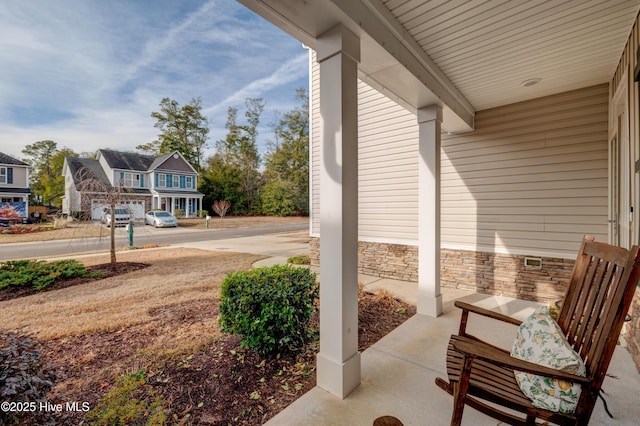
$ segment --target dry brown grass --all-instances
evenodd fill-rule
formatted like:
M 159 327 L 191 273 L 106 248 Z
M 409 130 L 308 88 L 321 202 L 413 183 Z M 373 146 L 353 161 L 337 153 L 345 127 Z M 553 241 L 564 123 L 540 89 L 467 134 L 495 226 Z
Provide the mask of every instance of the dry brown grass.
M 150 313 L 163 307 L 187 301 L 218 298 L 221 283 L 228 272 L 249 269 L 253 262 L 263 257 L 255 255 L 176 248 L 136 251 L 119 254 L 118 261 L 142 262 L 152 264 L 147 268 L 126 274 L 89 283 L 12 300 L 0 303 L 3 320 L 2 327 L 10 329 L 25 327 L 45 339 L 117 329 L 147 322 L 150 318 Z M 82 259 L 86 265 L 108 263 L 108 254 Z
M 388 301 L 392 301 L 396 300 L 396 298 L 391 292 L 384 288 L 380 288 L 376 293 L 374 297 L 374 301 L 377 302 Z
M 56 240 L 89 238 L 94 237 L 102 237 L 107 238 L 110 234 L 110 229 L 103 226 L 96 222 L 66 222 L 66 220 L 58 219 L 58 225 L 54 229 L 50 231 L 27 234 L 0 234 L 0 244 L 13 243 Z M 266 225 L 302 223 L 308 223 L 308 217 L 269 217 L 265 216 L 245 217 L 225 217 L 222 221 L 218 216 L 213 216 L 209 222 L 209 230 L 225 228 L 233 228 L 252 227 Z M 201 229 L 205 230 L 206 226 L 206 222 L 204 218 L 190 218 L 188 219 L 179 219 L 179 225 L 184 228 Z
M 97 237 L 108 237 L 111 230 L 97 223 L 68 222 L 62 227 L 48 231 L 25 234 L 0 234 L 0 244 L 56 240 L 75 239 Z
M 252 227 L 266 225 L 288 224 L 301 223 L 308 223 L 309 217 L 283 217 L 261 216 L 250 216 L 242 217 L 226 216 L 221 220 L 219 216 L 213 215 L 209 222 L 209 229 L 233 228 Z M 206 229 L 206 222 L 205 218 L 189 218 L 187 219 L 178 219 L 179 226 L 187 228 Z

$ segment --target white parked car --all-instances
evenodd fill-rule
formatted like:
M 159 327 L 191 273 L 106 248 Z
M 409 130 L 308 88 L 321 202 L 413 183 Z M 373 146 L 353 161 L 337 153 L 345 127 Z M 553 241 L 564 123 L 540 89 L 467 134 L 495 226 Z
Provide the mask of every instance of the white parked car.
M 160 227 L 177 227 L 178 225 L 176 218 L 170 213 L 166 211 L 157 210 L 153 210 L 148 212 L 145 216 L 145 224 L 153 225 L 157 228 Z
M 126 208 L 121 206 L 117 206 L 114 210 L 115 214 L 115 221 L 111 216 L 111 209 L 108 207 L 103 208 L 101 216 L 101 222 L 107 226 L 107 227 L 111 227 L 112 223 L 116 226 L 127 226 L 132 218 L 130 211 Z

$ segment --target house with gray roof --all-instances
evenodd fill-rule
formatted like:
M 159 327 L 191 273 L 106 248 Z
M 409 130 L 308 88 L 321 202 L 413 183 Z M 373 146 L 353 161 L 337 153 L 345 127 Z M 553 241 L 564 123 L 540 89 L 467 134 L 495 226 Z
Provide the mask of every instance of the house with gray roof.
M 198 173 L 180 153 L 176 151 L 158 157 L 143 154 L 100 149 L 94 159 L 66 157 L 62 173 L 65 177 L 65 195 L 62 201 L 63 213 L 70 214 L 80 211 L 91 214 L 92 219 L 100 219 L 101 212 L 105 205 L 105 194 L 96 193 L 83 197 L 81 193 L 82 182 L 87 179 L 94 179 L 103 183 L 107 187 L 123 185 L 129 189 L 128 199 L 122 203 L 128 207 L 136 219 L 143 219 L 146 211 L 153 209 L 160 209 L 168 211 L 177 216 L 194 217 L 202 208 L 202 200 L 203 194 L 197 191 L 197 183 Z
M 0 219 L 16 219 L 28 216 L 28 197 L 30 193 L 29 182 L 30 165 L 22 161 L 0 152 Z

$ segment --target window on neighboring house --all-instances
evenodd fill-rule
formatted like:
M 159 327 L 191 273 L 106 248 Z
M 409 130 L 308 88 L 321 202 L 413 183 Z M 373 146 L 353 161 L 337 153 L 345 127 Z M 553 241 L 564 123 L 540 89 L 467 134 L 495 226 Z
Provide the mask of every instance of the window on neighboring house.
M 193 189 L 193 177 L 191 176 L 186 176 L 185 181 L 185 187 L 188 189 Z
M 7 182 L 7 168 L 3 167 L 0 167 L 0 184 L 6 184 Z
M 158 174 L 158 187 L 166 187 L 166 175 L 164 174 Z
M 180 176 L 176 175 L 174 175 L 173 178 L 173 187 L 175 188 L 179 188 L 180 186 Z
M 140 174 L 127 172 L 125 172 L 121 174 L 122 181 L 123 179 L 124 186 L 129 187 L 137 188 L 140 187 Z

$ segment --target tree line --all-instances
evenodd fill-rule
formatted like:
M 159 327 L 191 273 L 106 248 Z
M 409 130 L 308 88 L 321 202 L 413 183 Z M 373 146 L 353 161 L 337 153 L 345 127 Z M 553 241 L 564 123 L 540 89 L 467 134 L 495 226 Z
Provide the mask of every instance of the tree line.
M 275 120 L 269 124 L 272 134 L 265 153 L 261 154 L 258 148 L 258 131 L 265 105 L 263 98 L 246 98 L 244 112 L 230 107 L 227 112 L 226 137 L 215 142 L 215 154 L 204 159 L 209 137 L 209 122 L 202 112 L 201 98 L 194 98 L 182 107 L 177 101 L 167 98 L 161 99 L 159 111 L 152 112 L 151 116 L 157 120 L 153 126 L 159 130 L 156 140 L 136 146 L 137 151 L 156 156 L 178 151 L 200 172 L 198 190 L 204 194 L 202 207 L 213 214 L 213 205 L 217 200 L 230 203 L 229 214 L 240 215 L 307 215 L 309 211 L 308 200 L 309 178 L 309 127 L 308 96 L 305 89 L 297 89 L 295 96 L 297 104 L 293 109 L 282 114 L 276 113 Z M 31 203 L 60 207 L 65 184 L 62 172 L 65 157 L 70 156 L 90 158 L 96 155 L 91 153 L 77 153 L 68 148 L 58 149 L 57 143 L 51 140 L 43 140 L 26 146 L 22 151 L 27 162 L 33 166 L 31 177 Z

